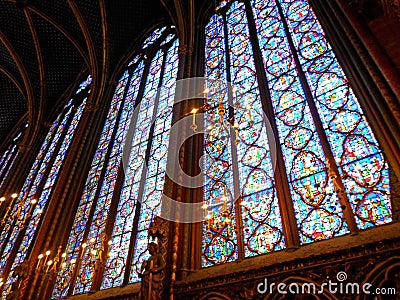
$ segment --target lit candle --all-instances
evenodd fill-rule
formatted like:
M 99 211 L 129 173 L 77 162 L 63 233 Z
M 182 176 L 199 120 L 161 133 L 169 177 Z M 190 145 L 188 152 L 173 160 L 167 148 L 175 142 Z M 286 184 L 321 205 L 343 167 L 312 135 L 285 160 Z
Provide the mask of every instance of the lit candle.
M 82 258 L 84 254 L 85 250 L 87 246 L 87 243 L 83 243 L 82 245 L 82 249 L 80 258 Z
M 211 220 L 212 216 L 209 214 L 207 214 L 206 218 L 208 221 L 208 231 L 210 229 L 211 225 Z
M 9 210 L 10 210 L 13 204 L 13 203 L 18 196 L 18 195 L 17 193 L 13 193 L 11 196 L 11 200 L 9 204 Z M 5 200 L 1 200 L 4 201 L 5 201 L 6 198 L 4 197 L 1 198 Z
M 14 219 L 17 220 L 19 219 L 21 212 L 23 204 L 22 201 L 18 206 L 18 208 L 14 216 Z M 7 215 L 12 206 L 10 203 L 9 208 L 6 214 Z
M 36 199 L 32 199 L 30 202 L 31 204 L 30 208 L 26 216 L 25 215 L 25 219 L 29 217 L 31 215 L 36 203 L 37 203 L 37 200 Z
M 42 254 L 41 253 L 38 257 L 38 262 L 36 268 L 37 269 L 41 268 L 40 267 L 40 265 L 41 259 L 42 259 L 44 255 Z
M 206 105 L 208 102 L 208 97 L 210 90 L 207 86 L 206 84 L 206 87 L 203 92 L 204 96 L 205 94 L 206 100 Z
M 61 264 L 62 266 L 65 262 L 65 261 L 67 254 L 64 252 L 61 256 L 62 258 Z
M 14 201 L 18 195 L 18 194 L 15 193 L 11 195 L 11 200 L 7 208 L 7 210 L 4 216 L 3 215 L 2 223 L 6 221 L 9 214 L 12 208 Z M 13 217 L 16 219 L 20 216 L 19 215 L 21 208 L 21 203 L 16 213 L 17 217 Z M 3 203 L 6 199 L 5 197 L 2 197 L 1 203 Z
M 228 198 L 226 194 L 224 192 L 224 194 L 221 199 L 223 203 L 223 209 L 226 210 L 227 206 L 227 204 Z
M 43 265 L 45 266 L 47 262 L 47 260 L 49 256 L 51 253 L 51 251 L 49 250 L 45 252 L 45 257 L 46 255 Z
M 191 112 L 193 116 L 191 128 L 193 129 L 194 132 L 197 128 L 196 121 L 196 114 L 198 110 L 197 108 L 193 108 L 191 111 Z
M 47 266 L 46 273 L 48 273 L 51 265 L 52 265 L 53 261 L 51 260 L 47 262 Z
M 233 127 L 235 131 L 235 143 L 237 146 L 240 142 L 239 135 L 239 124 L 237 123 L 235 123 Z

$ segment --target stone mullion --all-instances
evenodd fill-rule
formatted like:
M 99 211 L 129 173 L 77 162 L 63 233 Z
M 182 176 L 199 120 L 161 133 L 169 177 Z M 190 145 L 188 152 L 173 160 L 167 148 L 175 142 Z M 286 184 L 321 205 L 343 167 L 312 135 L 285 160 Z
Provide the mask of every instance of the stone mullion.
M 125 177 L 124 162 L 122 157 L 120 164 L 115 186 L 114 187 L 114 191 L 111 202 L 110 208 L 107 219 L 105 227 L 105 233 L 109 240 L 112 234 L 116 216 L 120 197 Z M 94 277 L 93 276 L 91 291 L 95 291 L 100 290 L 105 269 L 105 262 L 107 261 L 107 256 L 109 248 L 108 242 L 102 245 L 104 248 L 100 260 L 104 262 L 102 265 L 100 261 L 96 261 L 95 269 L 96 273 Z M 127 99 L 126 99 L 132 79 L 132 73 L 135 72 L 131 70 L 129 73 L 129 78 L 126 84 L 123 97 L 123 103 L 121 103 L 120 110 L 122 112 L 126 103 Z M 116 123 L 116 127 L 118 127 L 118 123 Z
M 248 20 L 250 36 L 251 37 L 254 61 L 256 69 L 260 93 L 260 97 L 263 111 L 271 125 L 272 132 L 267 129 L 267 135 L 270 142 L 275 140 L 275 145 L 271 145 L 271 149 L 276 149 L 276 160 L 274 178 L 280 211 L 282 219 L 283 235 L 284 233 L 287 249 L 294 249 L 300 246 L 300 241 L 293 203 L 292 197 L 290 191 L 290 186 L 284 160 L 282 147 L 280 141 L 278 129 L 273 108 L 271 95 L 265 70 L 263 59 L 258 40 L 256 27 L 250 1 L 245 1 L 246 13 Z M 273 154 L 271 159 L 274 159 Z
M 39 140 L 42 142 L 37 143 L 37 151 L 31 152 L 33 151 L 29 151 L 23 152 L 29 161 L 29 163 L 25 163 L 25 157 L 19 162 L 24 166 L 20 169 L 23 169 L 24 176 L 17 177 L 19 182 L 18 186 L 23 186 L 31 170 L 32 166 L 36 159 L 38 151 L 40 151 L 42 145 L 44 140 L 49 132 L 46 132 L 44 138 Z M 12 230 L 10 230 L 3 245 L 0 245 L 0 257 L 2 256 L 5 247 L 9 240 Z M 37 175 L 36 172 L 32 181 L 31 181 L 27 190 L 27 195 L 28 195 L 35 179 Z M 49 141 L 45 151 L 44 152 L 45 154 L 48 150 L 52 143 L 54 137 Z M 13 205 L 8 213 L 11 213 L 16 204 L 15 199 Z M 41 161 L 38 166 L 37 172 L 40 168 L 40 166 L 43 161 Z M 30 150 L 32 147 L 28 147 L 24 150 Z M 14 220 L 13 225 L 14 227 L 17 220 Z M 19 203 L 23 203 L 22 199 Z M 20 195 L 20 192 L 16 193 Z M 21 172 L 19 175 L 23 174 Z
M 23 184 L 30 171 L 32 165 L 36 158 L 37 154 L 41 147 L 43 141 L 47 134 L 48 130 L 44 130 L 47 132 L 43 135 L 43 133 L 33 140 L 32 144 L 28 144 L 20 142 L 18 144 L 18 156 L 16 162 L 13 167 L 3 186 L 4 188 L 4 194 L 10 194 L 16 192 Z M 52 124 L 46 124 L 47 125 L 42 127 L 48 129 Z
M 163 216 L 167 214 L 170 218 L 169 234 L 167 251 L 166 282 L 167 287 L 164 292 L 165 299 L 173 299 L 174 295 L 174 285 L 178 277 L 185 277 L 187 273 L 191 268 L 190 264 L 191 250 L 189 248 L 192 229 L 191 224 L 181 223 L 173 220 L 181 220 L 182 214 L 187 212 L 177 209 L 173 210 L 167 205 L 163 207 Z M 181 175 L 176 176 L 176 172 L 172 170 L 178 182 L 170 177 L 167 171 L 165 184 L 163 192 L 165 196 L 177 202 L 187 202 L 193 195 L 191 190 L 179 184 L 182 180 Z M 192 70 L 193 49 L 191 45 L 180 44 L 178 53 L 179 63 L 177 77 L 177 81 L 190 77 Z M 172 131 L 175 124 L 183 118 L 193 106 L 198 107 L 199 102 L 191 103 L 186 99 L 180 99 L 175 98 L 176 102 L 173 107 L 171 130 Z M 192 167 L 187 164 L 189 157 L 188 149 L 190 149 L 190 144 L 193 139 L 188 139 L 183 143 L 181 148 L 178 149 L 179 153 L 170 153 L 168 157 L 178 155 L 179 166 L 170 166 L 167 161 L 167 168 L 181 169 L 190 174 Z M 181 88 L 183 92 L 187 88 L 183 80 L 182 84 L 177 84 L 177 88 Z M 178 135 L 185 136 L 187 128 L 182 128 Z M 180 90 L 177 94 L 183 95 Z
M 33 209 L 31 210 L 33 206 L 31 203 L 30 208 L 31 214 L 27 213 L 25 217 L 24 222 L 20 225 L 14 222 L 14 226 L 20 226 L 20 229 L 17 235 L 17 238 L 14 244 L 10 255 L 4 268 L 2 276 L 6 279 L 9 275 L 9 273 L 16 257 L 21 243 L 25 235 L 27 227 L 32 219 Z M 32 199 L 40 197 L 43 188 L 48 178 L 48 176 L 52 168 L 54 162 L 58 154 L 58 152 L 65 137 L 66 133 L 75 113 L 75 112 L 70 115 L 62 132 L 57 142 L 52 155 L 48 163 L 46 168 L 42 179 L 39 184 L 36 192 Z M 38 174 L 37 172 L 34 179 L 31 182 L 28 190 L 26 195 L 21 199 L 20 204 L 24 203 L 28 200 L 30 195 L 32 186 Z M 66 115 L 68 109 L 64 109 L 63 113 L 57 128 L 56 133 Z M 47 149 L 50 148 L 56 135 L 55 133 L 47 145 Z M 42 160 L 38 166 L 38 172 L 44 160 Z M 46 212 L 46 207 L 41 208 Z M 17 205 L 16 201 L 13 206 Z M 20 220 L 16 220 L 17 223 Z M 11 230 L 9 234 L 13 231 Z M 40 227 L 40 223 L 38 226 Z M 30 247 L 32 247 L 32 243 Z M 36 206 L 37 204 L 33 205 Z
M 51 248 L 54 252 L 56 249 L 55 245 L 61 245 L 61 249 L 65 249 L 80 201 L 82 193 L 86 183 L 86 177 L 81 174 L 88 174 L 91 167 L 93 156 L 97 148 L 103 125 L 108 113 L 107 104 L 102 110 L 98 110 L 97 106 L 88 104 L 83 115 L 79 126 L 75 135 L 73 146 L 68 157 L 64 164 L 65 171 L 60 176 L 60 180 L 62 177 L 62 184 L 58 185 L 53 195 L 53 199 L 59 199 L 57 204 L 52 207 L 53 214 L 46 219 L 48 226 L 42 226 L 48 229 L 42 235 L 42 243 L 38 246 L 35 258 L 41 251 Z M 47 287 L 46 291 L 46 295 L 50 297 L 55 282 L 56 276 L 50 278 L 50 283 Z M 54 226 L 54 224 L 65 224 L 65 226 Z M 53 242 L 53 247 L 49 247 L 52 240 Z M 64 213 L 67 210 L 68 214 Z
M 146 85 L 150 70 L 151 63 L 151 59 L 147 58 L 145 61 L 145 64 L 140 83 L 137 96 L 134 107 L 134 111 L 138 108 L 138 113 L 133 115 L 129 128 L 128 133 L 125 144 L 131 147 L 135 132 L 140 109 L 140 104 L 144 95 Z M 136 240 L 137 232 L 139 222 L 141 203 L 137 200 L 135 209 L 134 218 L 133 222 L 129 248 L 126 259 L 126 265 L 123 283 L 125 285 L 129 284 L 130 274 L 134 253 L 134 248 Z M 127 157 L 129 162 L 130 155 Z
M 147 174 L 147 169 L 150 157 L 150 153 L 152 144 L 155 126 L 155 122 L 152 122 L 149 133 L 146 147 L 144 164 L 141 176 L 137 200 L 136 202 L 134 223 L 133 225 L 134 231 L 131 237 L 130 242 L 129 253 L 126 266 L 124 280 L 124 285 L 129 283 L 131 269 L 134 256 L 134 250 L 136 243 L 136 239 L 138 231 L 139 222 L 141 211 L 141 203 L 142 203 L 145 191 L 145 186 Z M 156 120 L 159 104 L 160 92 L 164 75 L 166 62 L 167 52 L 167 48 L 164 49 L 163 57 L 160 75 L 156 97 L 154 104 L 153 109 L 152 121 Z M 148 69 L 142 78 L 141 84 L 143 88 L 138 98 L 141 102 L 144 95 L 145 88 L 144 87 L 147 82 L 148 73 Z M 133 127 L 134 129 L 136 126 L 136 119 Z M 131 146 L 132 143 L 128 144 Z M 132 132 L 134 135 L 134 130 Z M 150 67 L 150 64 L 147 65 Z
M 347 222 L 348 227 L 351 233 L 356 234 L 358 230 L 349 200 L 337 165 L 327 137 L 315 103 L 312 94 L 311 90 L 299 59 L 297 51 L 291 36 L 289 28 L 280 3 L 277 1 L 277 6 L 290 49 L 291 50 L 298 74 L 310 111 L 324 153 L 327 160 L 328 174 L 335 186 L 335 192 L 337 192 L 338 198 L 343 210 L 343 214 Z
M 112 234 L 118 207 L 120 197 L 124 181 L 125 176 L 124 167 L 123 161 L 121 160 L 115 186 L 114 187 L 114 191 L 111 202 L 110 208 L 107 219 L 105 229 L 105 237 L 107 237 L 107 243 L 110 239 Z M 96 263 L 95 270 L 95 275 L 92 281 L 92 285 L 91 290 L 93 292 L 100 290 L 102 282 L 105 269 L 105 265 L 107 260 L 107 255 L 109 251 L 109 246 L 102 238 L 102 244 L 103 250 L 101 254 L 102 255 Z
M 353 88 L 357 95 L 360 95 L 358 99 L 373 130 L 391 166 L 397 177 L 400 177 L 400 132 L 398 129 L 400 125 L 400 78 L 397 71 L 387 61 L 388 59 L 381 48 L 377 46 L 376 42 L 366 33 L 366 29 L 361 26 L 355 15 L 350 12 L 345 6 L 342 1 L 326 1 L 326 5 L 322 5 L 317 1 L 313 0 L 309 0 L 317 16 L 321 19 L 321 23 L 330 29 L 327 33 L 332 33 L 331 40 L 333 46 L 338 53 L 338 59 L 346 62 L 344 68 Z
M 54 224 L 64 224 L 63 221 L 58 220 L 57 210 L 60 210 L 64 203 L 64 199 L 60 193 L 61 188 L 66 194 L 69 188 L 65 188 L 70 184 L 65 183 L 66 179 L 66 175 L 70 169 L 70 161 L 77 149 L 78 141 L 81 140 L 81 134 L 83 130 L 86 130 L 87 109 L 85 109 L 75 133 L 69 149 L 65 158 L 56 183 L 55 188 L 50 197 L 46 213 L 42 221 L 30 254 L 28 262 L 30 271 L 28 276 L 24 281 L 22 292 L 29 299 L 34 296 L 33 293 L 38 291 L 39 287 L 41 287 L 41 282 L 39 282 L 39 286 L 37 286 L 40 274 L 35 270 L 35 266 L 38 254 L 46 248 L 52 251 L 53 255 L 57 249 L 56 244 L 60 237 L 59 235 L 51 236 L 55 228 L 65 229 L 65 226 L 54 226 Z M 69 119 L 72 121 L 74 116 L 72 114 Z M 69 128 L 66 125 L 65 135 Z M 62 214 L 63 218 L 68 214 Z M 54 245 L 49 245 L 51 241 Z M 53 200 L 51 199 L 57 199 L 57 202 Z M 75 159 L 75 164 L 78 162 Z M 62 144 L 63 139 L 60 140 Z
M 238 256 L 238 260 L 243 260 L 244 256 L 244 246 L 242 222 L 242 213 L 240 203 L 241 193 L 240 182 L 238 151 L 236 144 L 236 132 L 232 127 L 234 123 L 233 98 L 232 88 L 229 86 L 227 95 L 228 101 L 228 117 L 231 125 L 229 129 L 230 133 L 230 148 L 232 163 L 233 187 L 234 187 L 233 196 L 233 202 L 232 206 L 235 207 L 236 231 L 237 238 Z M 229 35 L 226 12 L 223 16 L 224 23 L 223 21 L 225 52 L 226 72 L 227 84 L 233 84 L 232 80 L 231 67 L 231 59 L 229 49 Z
M 18 155 L 18 148 L 17 146 L 17 151 L 13 151 L 13 152 L 10 156 L 7 162 L 3 173 L 1 174 L 0 175 L 0 183 L 4 180 L 6 179 L 7 169 L 10 169 L 11 165 Z M 11 149 L 14 145 L 10 144 Z
M 106 158 L 102 166 L 101 174 L 100 174 L 98 183 L 102 183 L 97 186 L 94 198 L 90 211 L 83 236 L 82 241 L 85 241 L 88 237 L 94 214 L 97 207 L 97 201 L 99 197 L 101 191 L 101 187 L 103 183 L 110 157 L 110 153 L 112 152 L 113 147 L 117 131 L 118 131 L 118 123 L 121 117 L 122 113 L 122 107 L 124 106 L 125 96 L 129 87 L 125 86 L 123 99 L 116 117 L 116 122 L 111 135 L 110 140 L 111 141 L 108 147 L 106 154 Z M 82 255 L 85 251 L 81 246 L 78 251 L 78 258 L 74 269 L 72 275 L 70 284 L 68 290 L 68 296 L 72 295 L 75 287 L 76 279 L 77 279 L 79 270 L 81 266 Z M 89 159 L 90 163 L 92 162 L 92 159 Z M 78 204 L 79 207 L 79 201 Z

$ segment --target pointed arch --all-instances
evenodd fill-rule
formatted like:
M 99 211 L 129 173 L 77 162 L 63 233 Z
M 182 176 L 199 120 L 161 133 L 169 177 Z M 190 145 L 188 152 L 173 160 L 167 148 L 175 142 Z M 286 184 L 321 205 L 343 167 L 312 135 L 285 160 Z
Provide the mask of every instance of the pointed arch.
M 85 293 L 94 290 L 111 288 L 138 281 L 138 268 L 147 257 L 146 250 L 148 241 L 147 230 L 149 223 L 158 215 L 160 208 L 160 200 L 164 180 L 166 159 L 178 62 L 178 49 L 179 45 L 174 29 L 169 26 L 163 26 L 150 33 L 125 67 L 117 84 L 102 131 L 100 139 L 76 213 L 65 249 L 66 257 L 66 264 L 58 274 L 53 293 L 54 298 L 64 297 L 68 295 Z
M 204 197 L 207 219 L 203 224 L 203 266 L 215 265 L 335 237 L 392 222 L 390 180 L 388 163 L 383 152 L 316 16 L 306 0 L 278 1 L 247 0 L 243 1 L 221 1 L 206 27 L 205 64 L 205 76 L 210 83 L 208 103 L 216 107 L 221 100 L 229 114 L 221 116 L 210 110 L 206 122 L 209 129 L 205 134 L 204 150 L 207 155 Z

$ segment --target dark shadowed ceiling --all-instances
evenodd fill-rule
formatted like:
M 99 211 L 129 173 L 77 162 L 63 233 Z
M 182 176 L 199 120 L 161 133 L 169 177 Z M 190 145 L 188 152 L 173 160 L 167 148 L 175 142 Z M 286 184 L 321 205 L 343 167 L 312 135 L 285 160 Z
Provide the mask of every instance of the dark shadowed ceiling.
M 69 86 L 74 82 L 81 71 L 85 68 L 91 72 L 97 68 L 99 74 L 113 71 L 117 63 L 133 44 L 135 38 L 150 26 L 160 20 L 169 17 L 167 11 L 160 0 L 0 0 L 0 144 L 23 115 L 28 111 L 30 122 L 46 121 L 46 117 Z M 103 66 L 107 59 L 107 69 Z

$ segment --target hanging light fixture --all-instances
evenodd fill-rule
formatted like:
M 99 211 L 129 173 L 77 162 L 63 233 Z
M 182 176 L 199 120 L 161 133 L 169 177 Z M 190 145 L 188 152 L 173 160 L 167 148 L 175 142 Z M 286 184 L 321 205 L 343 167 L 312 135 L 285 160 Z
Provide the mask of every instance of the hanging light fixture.
M 4 226 L 10 216 L 9 216 L 15 200 L 18 196 L 18 193 L 14 193 L 9 196 L 10 197 L 2 196 L 0 199 L 0 209 L 7 201 L 8 198 L 8 205 L 5 214 L 4 214 L 2 219 L 0 222 L 1 226 Z
M 194 132 L 198 133 L 197 116 L 202 115 L 201 122 L 207 121 L 208 125 L 205 127 L 204 134 L 213 136 L 213 140 L 219 140 L 224 141 L 230 138 L 235 146 L 240 145 L 239 128 L 246 126 L 253 127 L 254 123 L 250 107 L 240 104 L 238 100 L 239 93 L 239 89 L 229 83 L 218 80 L 205 79 L 202 94 L 204 101 L 202 106 L 192 108 L 190 112 L 192 116 L 192 123 L 190 127 Z M 229 203 L 229 192 L 225 186 L 219 202 L 214 204 L 204 201 L 202 207 L 209 229 L 212 223 L 221 228 L 227 228 L 229 233 L 232 225 L 232 221 L 230 216 L 231 210 Z M 211 213 L 212 209 L 220 206 L 219 214 Z M 242 199 L 239 205 L 246 205 L 245 201 Z M 235 119 L 235 116 L 242 116 L 242 118 Z
M 198 133 L 197 129 L 196 118 L 201 115 L 200 122 L 206 123 L 203 133 L 209 136 L 212 143 L 216 144 L 220 141 L 226 144 L 226 139 L 230 139 L 233 147 L 237 147 L 240 143 L 240 137 L 239 135 L 241 128 L 253 128 L 254 124 L 251 107 L 242 104 L 238 100 L 247 97 L 254 97 L 251 93 L 246 95 L 236 86 L 227 81 L 208 78 L 204 78 L 203 86 L 202 92 L 195 96 L 204 99 L 204 104 L 199 107 L 193 107 L 190 112 L 192 116 L 192 123 L 190 127 L 194 132 Z M 226 228 L 228 236 L 233 229 L 231 215 L 233 203 L 232 198 L 232 194 L 225 185 L 222 191 L 215 191 L 215 195 L 214 199 L 204 200 L 202 207 L 204 213 L 205 219 L 208 224 L 208 229 L 212 224 L 218 228 Z M 217 0 L 214 0 L 214 9 L 216 13 L 222 8 L 229 4 L 231 0 L 221 1 L 219 6 L 217 6 Z M 240 205 L 245 207 L 246 203 L 241 196 L 235 195 Z M 213 151 L 223 151 L 216 146 L 212 146 Z M 215 17 L 215 28 L 218 28 L 218 21 Z

